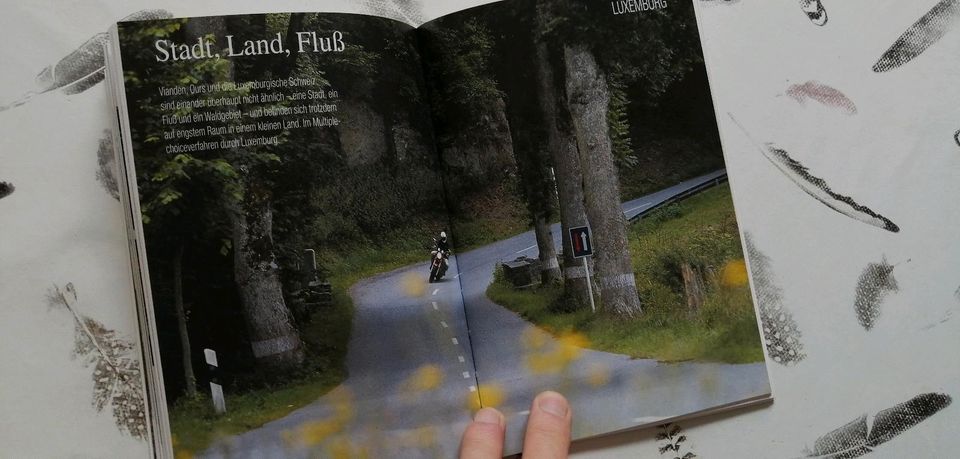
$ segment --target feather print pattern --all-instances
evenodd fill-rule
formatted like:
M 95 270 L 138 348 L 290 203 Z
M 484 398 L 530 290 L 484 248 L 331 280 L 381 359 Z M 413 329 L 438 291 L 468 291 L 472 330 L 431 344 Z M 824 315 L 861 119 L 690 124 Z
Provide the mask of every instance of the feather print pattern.
M 73 315 L 75 330 L 75 343 L 72 358 L 80 359 L 85 367 L 92 367 L 93 390 L 92 405 L 99 413 L 110 405 L 117 428 L 133 437 L 142 440 L 146 439 L 147 432 L 144 396 L 142 385 L 142 374 L 134 343 L 118 336 L 116 331 L 107 329 L 99 322 L 79 312 L 77 291 L 71 282 L 62 287 L 54 286 L 47 295 L 50 306 L 64 309 Z
M 901 35 L 898 39 L 881 57 L 872 68 L 874 72 L 885 72 L 899 67 L 909 62 L 924 52 L 931 46 L 938 41 L 953 27 L 960 21 L 960 0 L 942 0 Z
M 0 199 L 7 197 L 15 191 L 15 188 L 13 184 L 6 182 L 0 181 Z
M 0 112 L 22 105 L 39 95 L 59 89 L 65 94 L 69 95 L 81 93 L 102 81 L 105 76 L 104 69 L 105 65 L 104 48 L 108 38 L 107 33 L 98 33 L 90 38 L 79 47 L 53 65 L 48 66 L 39 72 L 35 79 L 38 89 L 27 93 L 12 103 L 0 106 Z M 172 14 L 164 10 L 143 10 L 121 19 L 121 21 L 130 21 L 172 18 Z
M 881 313 L 880 306 L 889 292 L 895 292 L 899 290 L 898 284 L 892 273 L 895 266 L 888 263 L 885 258 L 879 263 L 869 263 L 858 278 L 854 308 L 859 322 L 866 330 L 870 330 Z
M 827 13 L 820 0 L 799 0 L 800 5 L 802 10 L 813 24 L 819 26 L 824 26 L 828 21 Z
M 658 450 L 661 456 L 668 454 L 667 458 L 672 459 L 691 459 L 699 457 L 694 452 L 688 451 L 681 455 L 681 449 L 685 448 L 686 437 L 681 426 L 671 423 L 658 426 L 659 430 L 656 436 L 657 440 L 662 443 L 662 446 L 658 446 Z
M 960 145 L 960 129 L 959 129 L 955 132 L 954 137 L 955 142 L 959 147 Z
M 752 138 L 746 130 L 729 112 L 729 117 L 772 164 L 809 195 L 836 212 L 857 220 L 895 233 L 900 231 L 900 227 L 887 218 L 858 203 L 850 197 L 834 192 L 828 184 L 821 178 L 810 173 L 807 167 L 794 159 L 784 150 L 771 143 L 765 145 L 761 147 Z
M 787 90 L 786 94 L 801 104 L 805 104 L 806 100 L 810 99 L 832 108 L 837 108 L 849 115 L 857 114 L 857 108 L 853 101 L 848 98 L 840 91 L 830 86 L 814 81 L 809 81 L 802 84 L 791 85 Z
M 397 19 L 412 25 L 419 25 L 425 22 L 427 18 L 423 11 L 423 7 L 420 0 L 364 0 L 364 5 L 368 8 L 371 13 Z
M 918 424 L 951 404 L 952 399 L 949 395 L 938 393 L 926 393 L 879 412 L 868 423 L 868 415 L 865 414 L 849 423 L 818 438 L 812 451 L 806 451 L 805 456 L 818 458 L 841 459 L 860 457 L 873 451 L 879 446 Z
M 748 232 L 744 232 L 744 238 L 751 271 L 753 284 L 756 294 L 762 327 L 764 343 L 771 358 L 779 364 L 786 365 L 797 363 L 806 357 L 801 340 L 801 333 L 790 311 L 783 306 L 782 291 L 775 283 L 775 276 L 771 267 L 770 259 L 756 247 L 752 235 Z
M 115 171 L 116 163 L 114 158 L 115 154 L 113 146 L 113 136 L 111 130 L 104 130 L 100 139 L 97 153 L 98 163 L 98 169 L 96 173 L 97 180 L 110 196 L 119 201 L 119 185 L 117 180 Z

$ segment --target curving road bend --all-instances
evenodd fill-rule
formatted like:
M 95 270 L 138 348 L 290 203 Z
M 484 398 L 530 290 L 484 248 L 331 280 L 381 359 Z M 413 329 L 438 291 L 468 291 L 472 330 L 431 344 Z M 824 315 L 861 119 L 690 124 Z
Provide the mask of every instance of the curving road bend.
M 428 273 L 426 263 L 403 268 L 363 280 L 350 289 L 356 310 L 347 359 L 349 377 L 339 388 L 287 416 L 245 433 L 223 439 L 200 456 L 214 458 L 329 457 L 341 452 L 372 457 L 455 457 L 460 436 L 470 417 L 469 405 L 478 401 L 478 379 L 483 390 L 508 417 L 507 453 L 518 453 L 530 401 L 542 389 L 560 390 L 570 399 L 575 415 L 574 435 L 578 438 L 655 423 L 686 413 L 762 400 L 770 393 L 765 364 L 676 363 L 670 364 L 579 348 L 569 360 L 552 372 L 530 366 L 530 359 L 555 354 L 555 350 L 565 348 L 556 339 L 485 297 L 496 264 L 522 255 L 537 256 L 533 231 L 454 256 L 446 280 L 422 288 Z M 717 171 L 623 204 L 628 219 L 676 195 L 721 177 L 725 171 Z M 558 224 L 553 227 L 555 242 L 560 245 Z

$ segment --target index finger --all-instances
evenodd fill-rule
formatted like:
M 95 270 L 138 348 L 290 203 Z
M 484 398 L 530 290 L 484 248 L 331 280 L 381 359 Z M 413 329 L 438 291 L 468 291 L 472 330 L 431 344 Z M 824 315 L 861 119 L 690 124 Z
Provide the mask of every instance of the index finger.
M 571 436 L 571 428 L 572 412 L 566 399 L 557 392 L 547 391 L 538 395 L 532 404 L 524 441 L 523 458 L 528 459 L 560 459 L 567 458 Z

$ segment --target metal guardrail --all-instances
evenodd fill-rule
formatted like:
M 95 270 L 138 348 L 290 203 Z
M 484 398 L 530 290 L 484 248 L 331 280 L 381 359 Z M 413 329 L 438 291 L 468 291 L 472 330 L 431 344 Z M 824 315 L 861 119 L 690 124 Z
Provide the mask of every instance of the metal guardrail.
M 685 190 L 641 211 L 629 218 L 629 222 L 633 223 L 656 210 L 673 203 L 678 202 L 697 194 L 705 190 L 726 182 L 728 177 L 726 171 L 717 177 Z

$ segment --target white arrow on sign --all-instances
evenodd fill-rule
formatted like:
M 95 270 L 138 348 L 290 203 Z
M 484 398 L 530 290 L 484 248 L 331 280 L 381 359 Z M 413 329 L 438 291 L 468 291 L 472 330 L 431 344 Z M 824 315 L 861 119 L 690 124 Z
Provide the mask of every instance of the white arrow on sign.
M 590 247 L 588 245 L 588 241 L 587 236 L 585 232 L 581 232 L 581 238 L 583 245 L 585 251 L 591 251 Z

